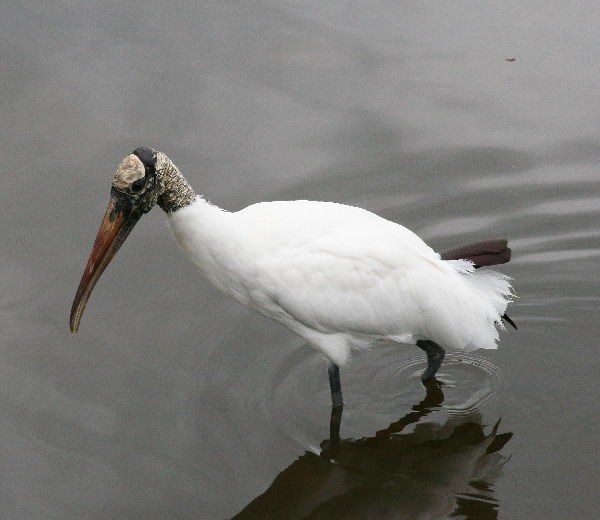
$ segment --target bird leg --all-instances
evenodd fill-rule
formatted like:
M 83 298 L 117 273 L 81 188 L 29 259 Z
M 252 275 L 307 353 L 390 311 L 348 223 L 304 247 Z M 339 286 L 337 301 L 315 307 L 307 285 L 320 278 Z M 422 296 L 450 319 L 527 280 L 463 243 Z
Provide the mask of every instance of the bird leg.
M 343 402 L 339 369 L 339 366 L 333 363 L 328 366 L 328 371 L 331 393 L 332 401 L 332 405 L 334 408 L 343 407 Z
M 340 429 L 343 411 L 343 405 L 334 406 L 332 406 L 330 421 L 330 435 L 328 440 L 324 440 L 321 444 L 322 450 L 320 456 L 326 460 L 334 462 L 340 454 L 341 448 Z
M 323 449 L 320 455 L 326 459 L 333 461 L 339 454 L 341 446 L 340 433 L 340 429 L 343 411 L 343 403 L 339 370 L 339 366 L 333 363 L 328 366 L 328 370 L 332 399 L 332 406 L 330 422 L 330 433 L 329 442 L 322 445 Z
M 445 356 L 445 351 L 441 346 L 430 340 L 418 340 L 416 344 L 417 346 L 426 352 L 428 364 L 427 368 L 421 378 L 423 383 L 426 383 L 433 378 L 439 368 L 440 367 Z
M 330 429 L 329 448 L 333 456 L 335 456 L 340 448 L 341 441 L 340 440 L 340 429 L 342 417 L 343 410 L 343 406 L 341 405 L 339 406 L 333 406 L 332 408 L 330 420 Z

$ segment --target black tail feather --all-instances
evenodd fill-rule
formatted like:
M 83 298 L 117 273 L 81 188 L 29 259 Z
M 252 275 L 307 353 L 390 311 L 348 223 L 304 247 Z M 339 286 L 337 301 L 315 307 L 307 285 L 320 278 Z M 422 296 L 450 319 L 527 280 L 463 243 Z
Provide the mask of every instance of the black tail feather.
M 484 241 L 461 246 L 444 252 L 439 255 L 444 260 L 455 260 L 462 259 L 472 261 L 476 268 L 507 263 L 511 257 L 511 250 L 508 246 L 508 241 L 505 239 L 498 239 L 494 240 Z
M 517 326 L 516 325 L 509 316 L 505 313 L 502 317 L 503 321 L 507 322 L 508 323 L 516 330 L 517 330 Z
M 503 264 L 509 262 L 511 255 L 511 250 L 508 246 L 508 241 L 504 239 L 491 240 L 473 243 L 451 249 L 440 254 L 441 260 L 468 260 L 473 262 L 475 268 Z M 517 331 L 517 326 L 506 313 L 502 317 L 503 321 L 509 324 Z

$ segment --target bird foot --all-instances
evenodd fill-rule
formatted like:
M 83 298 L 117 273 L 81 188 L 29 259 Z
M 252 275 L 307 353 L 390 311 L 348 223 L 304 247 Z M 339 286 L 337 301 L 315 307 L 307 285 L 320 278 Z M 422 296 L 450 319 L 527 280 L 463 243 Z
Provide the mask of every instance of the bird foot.
M 420 348 L 426 352 L 428 364 L 427 368 L 421 378 L 424 385 L 433 378 L 441 365 L 445 356 L 445 350 L 441 346 L 434 342 L 429 340 L 418 340 L 416 344 Z

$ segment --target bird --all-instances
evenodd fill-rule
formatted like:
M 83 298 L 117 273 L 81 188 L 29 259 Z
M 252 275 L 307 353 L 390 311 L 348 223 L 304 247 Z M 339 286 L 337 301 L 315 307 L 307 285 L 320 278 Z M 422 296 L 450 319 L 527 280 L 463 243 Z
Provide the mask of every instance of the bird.
M 384 342 L 415 345 L 425 352 L 428 364 L 420 379 L 425 384 L 432 380 L 443 361 L 446 348 L 469 351 L 496 348 L 505 321 L 516 327 L 506 313 L 507 306 L 515 294 L 508 276 L 493 270 L 479 268 L 508 262 L 512 253 L 505 239 L 490 240 L 462 246 L 439 255 L 413 232 L 364 209 L 339 203 L 303 200 L 260 202 L 236 212 L 228 212 L 197 195 L 176 166 L 165 154 L 151 148 L 139 147 L 122 161 L 113 176 L 109 202 L 73 302 L 70 317 L 70 331 L 76 334 L 87 302 L 96 283 L 141 217 L 157 205 L 166 213 L 169 227 L 176 242 L 192 263 L 222 292 L 247 307 L 287 327 L 322 354 L 326 360 L 333 408 L 344 406 L 339 369 L 348 362 L 353 350 L 370 348 Z

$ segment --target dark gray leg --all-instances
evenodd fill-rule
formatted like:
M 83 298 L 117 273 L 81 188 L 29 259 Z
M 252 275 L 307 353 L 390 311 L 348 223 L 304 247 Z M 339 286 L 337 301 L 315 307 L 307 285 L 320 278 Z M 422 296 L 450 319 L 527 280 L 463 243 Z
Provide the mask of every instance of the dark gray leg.
M 330 448 L 332 451 L 332 455 L 336 455 L 336 450 L 339 450 L 340 446 L 340 429 L 342 417 L 343 409 L 343 405 L 338 406 L 332 406 L 330 421 Z
M 343 411 L 343 405 L 334 405 L 331 410 L 330 427 L 330 435 L 329 440 L 325 440 L 321 445 L 322 449 L 320 456 L 326 460 L 333 462 L 339 456 L 341 448 L 340 429 Z
M 431 380 L 441 365 L 445 355 L 445 351 L 441 346 L 430 340 L 418 340 L 416 344 L 420 348 L 426 352 L 428 364 L 427 368 L 421 378 L 423 383 L 426 383 Z
M 328 367 L 328 372 L 331 392 L 332 402 L 332 406 L 335 408 L 343 406 L 343 402 L 340 377 L 339 368 L 336 364 L 332 363 Z

